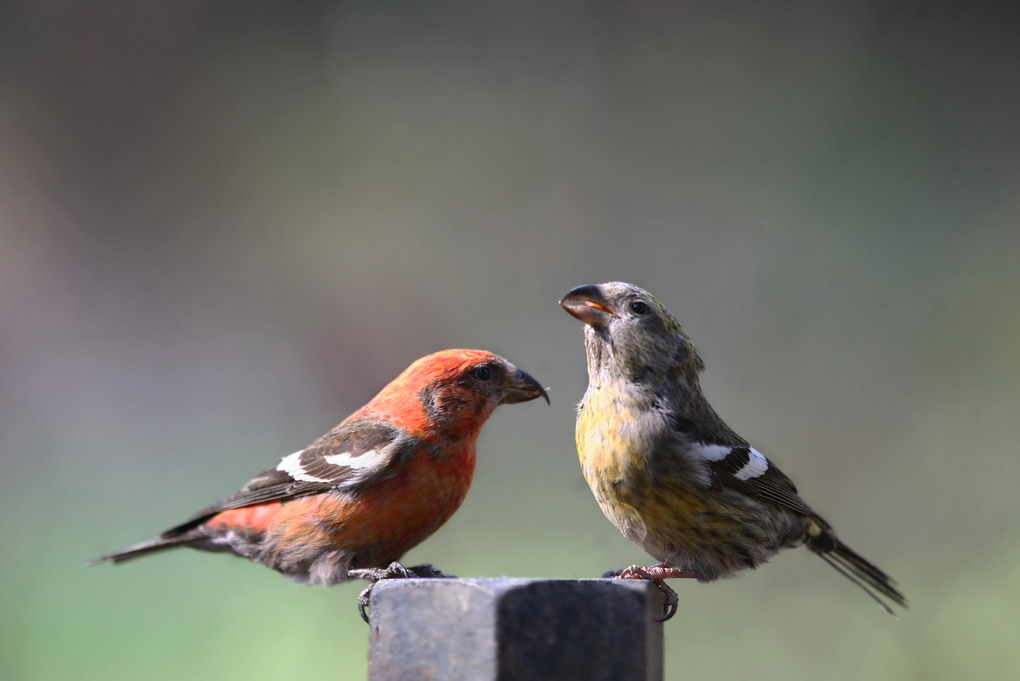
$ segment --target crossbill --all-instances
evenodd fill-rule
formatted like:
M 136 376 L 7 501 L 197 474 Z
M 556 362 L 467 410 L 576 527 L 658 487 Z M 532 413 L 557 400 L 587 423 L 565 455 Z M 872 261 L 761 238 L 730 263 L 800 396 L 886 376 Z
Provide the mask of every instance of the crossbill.
M 886 573 L 848 547 L 834 532 L 832 526 L 802 500 L 791 480 L 720 418 L 702 393 L 698 376 L 705 366 L 689 336 L 671 312 L 648 292 L 632 284 L 615 282 L 576 287 L 559 304 L 584 324 L 589 385 L 578 407 L 576 443 L 583 474 L 605 515 L 625 536 L 661 562 L 648 568 L 635 565 L 611 574 L 623 578 L 644 578 L 656 583 L 666 595 L 668 620 L 676 611 L 678 597 L 662 580 L 668 578 L 693 578 L 707 583 L 762 564 L 781 549 L 803 545 L 863 589 L 892 615 L 888 601 L 906 608 L 906 599 Z
M 159 537 L 95 559 L 116 563 L 177 547 L 231 553 L 265 565 L 302 583 L 332 585 L 350 579 L 442 575 L 429 565 L 405 568 L 398 563 L 403 554 L 434 533 L 460 506 L 468 490 L 475 466 L 477 437 L 485 422 L 498 405 L 549 397 L 538 381 L 500 356 L 481 350 L 444 350 L 416 360 L 363 407 L 307 447 L 282 458 L 278 464 L 260 473 L 234 494 L 161 533 Z M 358 601 L 363 618 L 367 590 Z

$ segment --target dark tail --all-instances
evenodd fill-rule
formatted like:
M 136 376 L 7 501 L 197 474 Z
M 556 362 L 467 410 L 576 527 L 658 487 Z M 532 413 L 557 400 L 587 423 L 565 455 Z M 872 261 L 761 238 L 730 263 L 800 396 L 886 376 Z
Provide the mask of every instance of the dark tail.
M 862 589 L 887 612 L 892 615 L 896 614 L 887 602 L 889 601 L 903 608 L 908 608 L 905 596 L 899 591 L 894 580 L 876 566 L 861 556 L 828 531 L 807 540 L 807 546 L 836 570 Z
M 101 556 L 90 561 L 85 565 L 92 565 L 108 561 L 114 564 L 130 560 L 152 553 L 188 545 L 192 537 L 179 536 L 168 538 L 159 538 L 139 543 L 121 551 Z

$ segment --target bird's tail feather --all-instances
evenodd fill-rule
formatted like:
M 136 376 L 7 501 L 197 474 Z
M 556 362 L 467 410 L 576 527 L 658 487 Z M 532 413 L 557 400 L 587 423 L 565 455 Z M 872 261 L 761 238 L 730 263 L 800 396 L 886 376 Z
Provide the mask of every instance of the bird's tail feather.
M 889 575 L 854 551 L 831 533 L 825 533 L 808 541 L 807 546 L 836 570 L 863 590 L 887 612 L 892 615 L 896 614 L 887 601 L 904 608 L 908 607 L 905 596 L 897 587 L 895 582 Z
M 188 544 L 187 540 L 182 541 L 182 537 L 158 538 L 133 545 L 121 551 L 101 556 L 90 561 L 85 565 L 92 565 L 108 561 L 114 564 L 134 559 L 151 553 L 174 548 Z

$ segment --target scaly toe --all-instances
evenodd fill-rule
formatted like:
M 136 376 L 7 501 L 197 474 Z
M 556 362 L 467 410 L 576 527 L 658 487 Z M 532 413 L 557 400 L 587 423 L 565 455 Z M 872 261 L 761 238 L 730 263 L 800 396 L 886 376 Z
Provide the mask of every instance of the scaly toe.
M 664 596 L 664 616 L 657 621 L 661 623 L 669 620 L 677 613 L 679 602 L 678 594 L 670 587 L 661 582 L 655 582 L 658 587 Z
M 357 602 L 358 610 L 359 614 L 366 624 L 370 623 L 369 613 L 367 609 L 370 599 L 371 593 L 376 583 L 377 582 L 372 582 L 359 594 Z
M 385 568 L 363 568 L 348 570 L 348 577 L 352 579 L 365 579 L 370 580 L 370 584 L 358 595 L 358 611 L 364 622 L 369 623 L 370 612 L 368 607 L 372 591 L 377 583 L 382 580 L 393 579 L 426 578 L 453 578 L 453 575 L 447 575 L 430 564 L 417 565 L 409 568 L 402 565 L 398 562 L 393 562 Z
M 664 596 L 664 616 L 656 622 L 665 622 L 672 618 L 678 610 L 679 599 L 677 593 L 664 582 L 665 576 L 674 577 L 688 576 L 687 574 L 675 569 L 660 565 L 647 568 L 636 565 L 632 565 L 622 570 L 612 570 L 605 573 L 602 578 L 631 579 L 642 579 L 650 582 L 656 586 Z

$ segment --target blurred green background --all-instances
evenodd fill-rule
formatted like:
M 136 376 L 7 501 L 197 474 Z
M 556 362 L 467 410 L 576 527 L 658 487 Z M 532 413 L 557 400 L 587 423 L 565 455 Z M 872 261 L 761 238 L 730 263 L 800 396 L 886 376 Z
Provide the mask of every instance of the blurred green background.
M 328 430 L 417 357 L 444 347 L 481 347 L 503 354 L 551 387 L 552 407 L 533 403 L 498 410 L 482 435 L 476 482 L 461 512 L 409 557 L 463 576 L 591 577 L 645 558 L 603 518 L 581 477 L 573 447 L 573 408 L 586 385 L 580 324 L 557 308 L 558 297 L 575 285 L 623 278 L 651 289 L 679 315 L 707 361 L 705 388 L 721 415 L 782 467 L 849 543 L 898 578 L 913 607 L 897 620 L 887 617 L 853 586 L 805 551 L 787 552 L 757 571 L 711 585 L 678 583 L 682 609 L 666 629 L 669 679 L 1015 679 L 1020 673 L 1020 456 L 1020 80 L 1020 15 L 1011 5 L 915 2 L 304 2 L 49 2 L 0 4 L 0 557 L 0 679 L 359 679 L 365 674 L 367 630 L 353 607 L 360 585 L 310 589 L 232 557 L 178 551 L 120 567 L 83 567 L 84 560 L 146 538 L 234 490 L 252 475 Z

